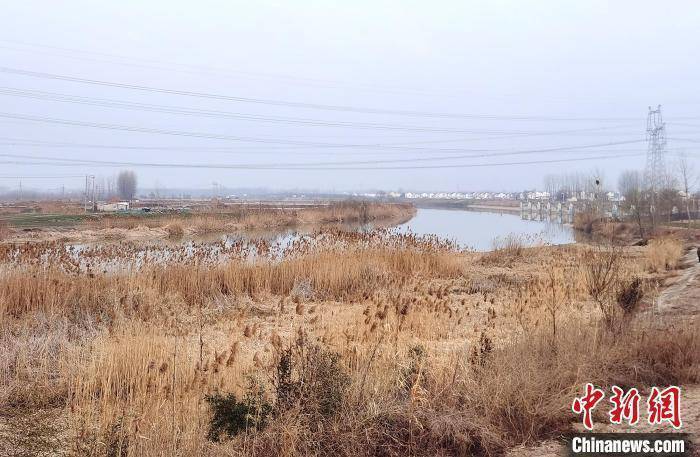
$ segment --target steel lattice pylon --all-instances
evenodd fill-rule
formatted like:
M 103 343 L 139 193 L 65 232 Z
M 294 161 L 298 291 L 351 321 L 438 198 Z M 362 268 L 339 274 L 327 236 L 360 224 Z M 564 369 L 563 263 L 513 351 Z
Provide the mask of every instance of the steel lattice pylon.
M 647 121 L 647 136 L 648 148 L 645 172 L 645 186 L 651 199 L 652 211 L 655 205 L 656 195 L 664 187 L 666 178 L 665 161 L 665 150 L 666 140 L 665 123 L 663 122 L 660 105 L 654 110 L 650 106 Z

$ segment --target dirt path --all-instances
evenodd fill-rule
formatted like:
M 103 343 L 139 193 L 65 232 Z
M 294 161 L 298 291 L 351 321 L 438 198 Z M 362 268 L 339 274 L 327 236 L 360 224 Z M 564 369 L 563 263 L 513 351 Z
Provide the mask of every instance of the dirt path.
M 697 316 L 700 312 L 700 261 L 699 263 L 696 249 L 690 249 L 683 258 L 680 265 L 683 269 L 681 275 L 673 279 L 673 283 L 664 289 L 659 295 L 655 301 L 655 305 L 652 311 L 661 315 L 661 316 L 671 318 L 680 316 L 685 317 Z

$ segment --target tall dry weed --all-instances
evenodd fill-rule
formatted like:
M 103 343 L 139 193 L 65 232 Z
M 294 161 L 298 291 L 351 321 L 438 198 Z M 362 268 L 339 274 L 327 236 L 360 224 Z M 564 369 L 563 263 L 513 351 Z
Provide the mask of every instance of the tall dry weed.
M 675 268 L 683 254 L 683 243 L 678 239 L 670 237 L 663 237 L 650 240 L 646 249 L 645 261 L 647 269 L 652 272 L 666 271 Z
M 9 236 L 10 230 L 8 225 L 6 221 L 0 220 L 0 241 L 4 239 Z
M 534 332 L 494 346 L 476 363 L 458 350 L 449 354 L 432 353 L 420 362 L 420 377 L 413 377 L 409 395 L 405 395 L 405 374 L 408 367 L 415 366 L 415 355 L 408 350 L 396 360 L 396 351 L 392 350 L 393 357 L 378 357 L 366 388 L 361 390 L 359 400 L 351 394 L 344 399 L 340 415 L 324 419 L 322 426 L 307 423 L 289 415 L 277 417 L 264 429 L 246 438 L 253 456 L 274 454 L 306 455 L 320 448 L 337 455 L 469 455 L 473 454 L 498 455 L 517 445 L 531 445 L 545 439 L 557 437 L 571 429 L 570 401 L 587 381 L 604 387 L 616 384 L 644 387 L 661 383 L 691 383 L 700 380 L 700 341 L 697 323 L 685 326 L 670 336 L 649 326 L 630 329 L 620 334 L 611 334 L 595 326 L 568 322 L 560 327 L 554 345 L 548 331 Z M 351 393 L 364 380 L 362 368 L 353 371 Z M 237 437 L 227 449 L 239 449 L 244 441 Z

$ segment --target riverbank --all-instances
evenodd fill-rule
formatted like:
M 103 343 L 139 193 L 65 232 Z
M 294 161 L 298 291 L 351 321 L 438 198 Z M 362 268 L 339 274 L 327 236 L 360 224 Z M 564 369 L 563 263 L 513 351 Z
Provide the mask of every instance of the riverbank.
M 605 218 L 599 218 L 587 213 L 581 213 L 576 215 L 574 222 L 572 226 L 577 232 L 586 234 L 597 240 L 612 240 L 618 243 L 627 245 L 644 244 L 650 239 L 668 237 L 673 237 L 681 240 L 690 245 L 700 244 L 700 228 L 684 225 L 664 223 L 659 224 L 653 231 L 645 223 L 643 234 L 638 224 L 633 221 L 616 221 Z
M 456 200 L 434 199 L 411 199 L 410 202 L 418 208 L 429 209 L 451 209 L 458 210 L 481 211 L 516 214 L 520 214 L 520 206 L 518 201 L 510 200 Z
M 525 247 L 515 242 L 488 253 L 464 252 L 430 237 L 401 234 L 332 232 L 292 245 L 283 258 L 259 258 L 254 264 L 237 258 L 215 266 L 178 257 L 163 264 L 133 262 L 120 271 L 70 269 L 71 259 L 56 248 L 50 256 L 36 244 L 21 253 L 3 251 L 0 281 L 0 439 L 17 449 L 56 453 L 160 455 L 164 448 L 181 455 L 371 455 L 500 454 L 521 444 L 530 445 L 561 435 L 572 427 L 571 401 L 586 381 L 605 387 L 617 383 L 645 388 L 658 382 L 690 385 L 700 381 L 699 323 L 689 318 L 679 322 L 672 333 L 654 326 L 644 316 L 669 281 L 681 274 L 675 257 L 661 256 L 657 245 L 618 248 L 582 245 Z M 596 286 L 593 273 L 609 263 L 615 266 L 610 287 Z M 127 251 L 109 248 L 99 255 L 104 262 L 130 255 Z M 671 347 L 677 355 L 666 357 Z
M 370 223 L 380 226 L 394 226 L 410 220 L 415 214 L 415 208 L 408 204 L 398 204 L 363 202 L 330 202 L 287 207 L 274 204 L 239 205 L 223 205 L 215 209 L 208 208 L 191 212 L 174 211 L 158 212 L 133 211 L 128 213 L 94 214 L 80 216 L 64 214 L 32 216 L 35 224 L 27 227 L 29 216 L 21 215 L 18 224 L 12 224 L 14 219 L 10 219 L 5 223 L 4 240 L 14 242 L 40 241 L 93 242 L 104 240 L 140 240 L 191 237 L 219 233 L 238 233 L 250 231 L 270 231 L 303 227 L 310 230 L 333 226 L 357 226 Z M 70 219 L 72 225 L 65 222 L 66 218 Z M 38 216 L 40 225 L 36 222 Z

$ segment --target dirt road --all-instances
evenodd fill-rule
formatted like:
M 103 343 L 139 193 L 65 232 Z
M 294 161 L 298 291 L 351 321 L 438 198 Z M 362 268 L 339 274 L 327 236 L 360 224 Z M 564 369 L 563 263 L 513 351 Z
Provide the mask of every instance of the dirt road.
M 660 293 L 656 300 L 654 312 L 659 314 L 664 319 L 681 317 L 685 318 L 697 316 L 700 312 L 700 265 L 696 249 L 691 249 L 686 253 L 681 262 L 682 273 L 677 277 L 672 279 L 673 282 Z

